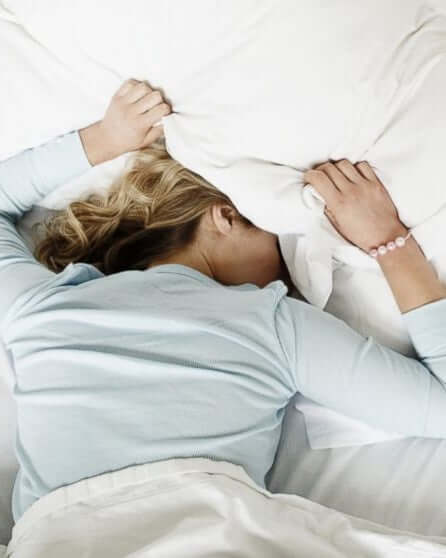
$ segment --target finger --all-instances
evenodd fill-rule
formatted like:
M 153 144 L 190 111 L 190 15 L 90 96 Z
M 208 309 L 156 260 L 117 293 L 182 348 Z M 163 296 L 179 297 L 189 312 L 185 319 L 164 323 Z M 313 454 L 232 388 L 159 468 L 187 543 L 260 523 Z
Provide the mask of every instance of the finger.
M 162 119 L 162 117 L 166 116 L 171 113 L 171 108 L 167 103 L 163 103 L 158 105 L 150 110 L 142 116 L 144 119 L 144 124 L 148 127 L 152 127 L 156 123 Z
M 333 163 L 328 162 L 318 166 L 315 170 L 320 170 L 326 173 L 329 177 L 337 189 L 342 192 L 346 192 L 350 190 L 354 185 Z
M 142 82 L 138 82 L 137 84 L 132 87 L 126 94 L 124 98 L 127 103 L 131 104 L 136 102 L 147 94 L 152 92 L 152 90 L 147 84 Z
M 114 96 L 119 97 L 126 95 L 131 88 L 139 83 L 138 81 L 132 78 L 124 81 L 119 88 L 115 93 Z
M 335 206 L 339 201 L 342 193 L 336 188 L 329 177 L 325 172 L 318 170 L 308 170 L 304 176 L 304 181 L 312 186 L 323 198 L 328 206 L 331 207 Z
M 362 176 L 357 170 L 351 162 L 346 159 L 335 162 L 336 167 L 352 182 L 356 184 L 357 183 L 363 180 Z
M 381 182 L 377 176 L 372 168 L 367 161 L 362 161 L 355 166 L 358 170 L 363 176 L 365 178 L 369 180 Z
M 153 108 L 159 104 L 163 103 L 163 97 L 159 91 L 153 91 L 140 99 L 136 102 L 134 104 L 135 109 L 138 114 L 142 114 Z
M 155 140 L 164 135 L 164 130 L 163 126 L 157 126 L 159 127 L 154 127 L 150 129 L 150 130 L 147 134 L 144 141 L 144 146 L 147 146 L 153 143 Z

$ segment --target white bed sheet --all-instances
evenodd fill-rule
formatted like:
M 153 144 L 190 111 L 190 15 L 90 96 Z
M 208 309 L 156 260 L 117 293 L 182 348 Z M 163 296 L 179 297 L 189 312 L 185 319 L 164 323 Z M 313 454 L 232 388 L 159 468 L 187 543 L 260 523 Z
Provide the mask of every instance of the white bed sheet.
M 290 405 L 285 416 L 283 431 L 274 466 L 268 477 L 268 487 L 273 493 L 277 491 L 299 495 L 339 511 L 399 529 L 426 535 L 446 536 L 446 484 L 445 480 L 446 460 L 446 440 L 410 438 L 357 447 L 316 450 L 310 448 L 306 434 L 303 415 Z

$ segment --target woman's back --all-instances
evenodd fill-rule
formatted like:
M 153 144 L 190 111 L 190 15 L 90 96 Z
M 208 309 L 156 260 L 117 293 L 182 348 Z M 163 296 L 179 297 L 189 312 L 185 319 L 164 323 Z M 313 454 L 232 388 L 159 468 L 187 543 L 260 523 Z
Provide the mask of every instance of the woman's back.
M 283 409 L 294 392 L 287 359 L 276 332 L 274 311 L 287 290 L 282 282 L 275 282 L 263 290 L 253 285 L 225 287 L 193 269 L 179 265 L 162 265 L 143 272 L 132 271 L 104 277 L 90 265 L 76 264 L 58 275 L 9 319 L 5 340 L 12 354 L 15 367 L 19 431 L 17 450 L 21 468 L 15 487 L 14 512 L 16 519 L 37 498 L 59 486 L 108 471 L 136 464 L 184 456 L 205 456 L 240 463 L 261 486 L 272 463 L 279 438 Z

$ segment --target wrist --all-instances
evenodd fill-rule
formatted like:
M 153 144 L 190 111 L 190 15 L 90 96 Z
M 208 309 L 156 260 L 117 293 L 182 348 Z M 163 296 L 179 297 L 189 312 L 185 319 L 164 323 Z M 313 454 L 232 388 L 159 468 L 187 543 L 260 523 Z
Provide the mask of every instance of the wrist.
M 425 259 L 423 252 L 414 238 L 411 236 L 406 240 L 404 245 L 386 253 L 387 254 L 377 256 L 376 259 L 381 268 L 390 268 L 396 266 L 401 266 L 402 264 L 407 258 L 412 259 L 415 253 L 419 256 L 420 254 Z
M 386 254 L 377 258 L 380 267 L 392 291 L 401 312 L 404 313 L 429 303 L 446 297 L 446 287 L 439 279 L 435 270 L 426 258 L 421 248 L 411 235 L 402 248 L 396 249 L 390 254 Z
M 386 233 L 376 237 L 376 239 L 373 239 L 369 246 L 366 247 L 365 250 L 368 254 L 372 250 L 377 248 L 382 245 L 386 245 L 390 242 L 394 242 L 396 238 L 401 237 L 405 238 L 409 232 L 408 228 L 400 222 L 396 223 L 386 231 Z
M 83 129 L 79 130 L 79 135 L 85 151 L 88 160 L 92 166 L 99 164 L 112 159 L 120 155 L 120 153 L 115 153 L 111 146 L 101 125 L 103 121 L 99 121 Z

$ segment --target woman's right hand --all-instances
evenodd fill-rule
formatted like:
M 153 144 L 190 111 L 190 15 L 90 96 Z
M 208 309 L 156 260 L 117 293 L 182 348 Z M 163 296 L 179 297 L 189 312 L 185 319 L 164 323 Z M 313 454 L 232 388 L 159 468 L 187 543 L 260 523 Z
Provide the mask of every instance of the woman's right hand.
M 160 91 L 155 91 L 145 82 L 130 79 L 125 81 L 115 93 L 110 102 L 103 119 L 79 131 L 89 162 L 93 165 L 101 163 L 119 156 L 125 153 L 138 150 L 149 146 L 158 138 L 163 135 L 162 118 L 172 113 L 171 108 L 164 100 Z
M 381 244 L 385 244 L 399 236 L 406 236 L 408 230 L 399 219 L 397 211 L 386 189 L 367 162 L 361 162 L 355 165 L 344 159 L 335 163 L 328 162 L 306 172 L 304 176 L 304 181 L 312 186 L 324 198 L 326 205 L 325 214 L 340 234 L 355 245 L 367 252 Z

